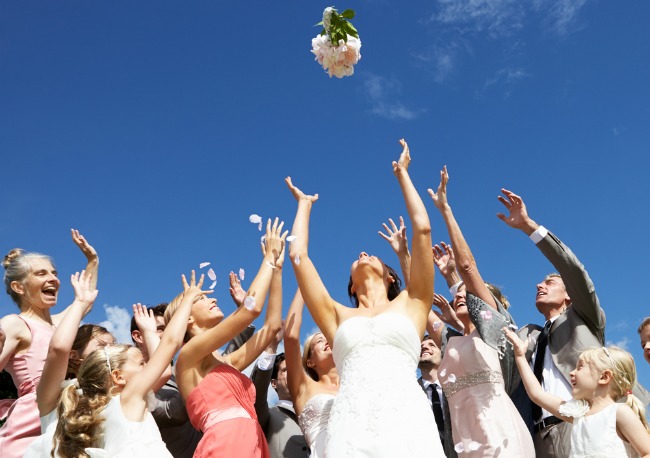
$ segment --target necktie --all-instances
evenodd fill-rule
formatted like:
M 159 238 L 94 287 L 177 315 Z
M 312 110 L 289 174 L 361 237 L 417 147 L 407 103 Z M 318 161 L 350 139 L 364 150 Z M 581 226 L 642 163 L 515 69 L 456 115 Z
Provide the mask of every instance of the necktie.
M 437 389 L 435 384 L 429 384 L 428 389 L 431 397 L 432 405 L 432 409 L 437 426 L 439 431 L 444 429 L 444 421 L 443 417 L 441 400 Z
M 548 337 L 550 332 L 551 322 L 547 321 L 543 329 L 538 338 L 536 352 L 534 367 L 534 374 L 541 385 L 544 363 L 545 352 L 548 344 Z M 534 420 L 537 421 L 541 420 L 542 412 L 541 407 L 533 403 L 532 411 Z

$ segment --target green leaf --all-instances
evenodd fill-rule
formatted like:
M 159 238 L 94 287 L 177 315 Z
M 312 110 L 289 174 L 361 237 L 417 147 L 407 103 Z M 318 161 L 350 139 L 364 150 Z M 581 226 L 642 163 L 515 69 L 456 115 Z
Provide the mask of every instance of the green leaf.
M 347 23 L 347 25 L 346 30 L 349 35 L 351 35 L 356 38 L 359 38 L 357 29 L 350 23 Z
M 315 26 L 323 26 L 323 21 L 320 22 L 314 25 Z
M 354 18 L 355 14 L 355 11 L 351 9 L 347 9 L 341 13 L 341 16 L 346 19 L 350 19 Z

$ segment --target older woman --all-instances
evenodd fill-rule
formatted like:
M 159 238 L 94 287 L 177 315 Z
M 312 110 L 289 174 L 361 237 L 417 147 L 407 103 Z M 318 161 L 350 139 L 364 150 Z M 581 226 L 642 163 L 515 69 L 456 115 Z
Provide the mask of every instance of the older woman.
M 442 457 L 444 453 L 439 440 L 431 432 L 438 430 L 424 394 L 416 381 L 415 374 L 420 352 L 420 345 L 433 297 L 433 261 L 431 255 L 431 229 L 426 209 L 408 174 L 410 156 L 407 144 L 401 139 L 403 150 L 399 161 L 392 163 L 394 173 L 401 188 L 413 228 L 410 280 L 405 291 L 391 292 L 391 286 L 397 281 L 380 258 L 362 252 L 351 267 L 350 293 L 357 297 L 358 308 L 349 308 L 333 300 L 321 280 L 308 254 L 308 226 L 311 209 L 318 196 L 304 195 L 287 177 L 287 184 L 299 203 L 292 233 L 296 237 L 289 249 L 299 287 L 308 308 L 327 341 L 332 343 L 334 359 L 340 375 L 340 389 L 331 411 L 325 456 L 371 456 L 376 457 L 419 456 Z
M 22 457 L 28 445 L 42 431 L 36 400 L 36 388 L 47 357 L 49 343 L 55 328 L 63 318 L 67 309 L 57 315 L 51 315 L 49 310 L 56 305 L 60 283 L 56 269 L 51 258 L 42 254 L 27 252 L 20 249 L 14 249 L 2 260 L 5 271 L 4 279 L 7 292 L 20 309 L 20 313 L 4 316 L 0 322 L 6 338 L 0 352 L 0 369 L 5 369 L 10 373 L 18 391 L 19 399 L 10 406 L 7 412 L 1 413 L 9 416 L 0 431 L 0 455 L 4 458 Z M 88 288 L 95 290 L 99 260 L 95 250 L 78 231 L 72 229 L 72 239 L 89 261 L 85 271 L 92 277 Z

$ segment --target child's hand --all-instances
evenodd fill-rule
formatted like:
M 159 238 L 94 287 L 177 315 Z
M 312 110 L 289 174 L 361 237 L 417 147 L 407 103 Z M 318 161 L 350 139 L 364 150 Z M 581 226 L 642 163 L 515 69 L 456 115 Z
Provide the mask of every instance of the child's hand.
M 153 310 L 149 309 L 144 305 L 138 303 L 133 305 L 133 310 L 135 321 L 140 331 L 143 335 L 149 333 L 157 333 L 157 326 L 156 319 L 154 315 Z
M 91 289 L 90 282 L 91 284 L 92 275 L 84 270 L 80 273 L 78 272 L 71 276 L 71 283 L 75 293 L 75 301 L 84 307 L 84 315 L 88 313 L 92 308 L 92 306 L 98 294 L 98 289 Z
M 506 337 L 513 345 L 515 356 L 525 356 L 528 346 L 528 338 L 524 343 L 518 336 L 514 331 L 504 326 L 503 331 Z

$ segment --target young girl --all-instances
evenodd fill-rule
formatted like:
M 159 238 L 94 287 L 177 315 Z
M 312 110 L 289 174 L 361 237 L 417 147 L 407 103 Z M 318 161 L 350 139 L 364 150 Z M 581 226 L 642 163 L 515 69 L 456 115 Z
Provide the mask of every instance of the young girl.
M 202 295 L 192 308 L 190 317 L 185 319 L 187 333 L 186 342 L 178 357 L 176 368 L 176 378 L 181 393 L 186 402 L 187 411 L 193 426 L 205 434 L 196 449 L 194 457 L 217 457 L 268 458 L 269 454 L 267 443 L 256 416 L 254 407 L 255 391 L 251 381 L 240 372 L 251 364 L 261 353 L 280 330 L 282 301 L 281 279 L 284 256 L 284 241 L 288 232 L 282 233 L 283 224 L 276 218 L 272 227 L 268 221 L 262 249 L 264 256 L 259 272 L 253 281 L 242 306 L 226 319 L 214 300 Z M 239 349 L 225 356 L 218 355 L 216 351 L 244 330 L 261 312 L 270 285 L 271 289 L 268 308 L 264 326 Z M 178 314 L 174 304 L 170 304 L 165 313 L 166 321 Z
M 171 457 L 147 408 L 148 394 L 181 345 L 191 308 L 197 298 L 212 291 L 202 291 L 203 275 L 196 285 L 193 271 L 189 286 L 183 275 L 184 293 L 176 300 L 181 303 L 177 308 L 177 314 L 169 323 L 163 334 L 159 346 L 146 365 L 139 350 L 129 345 L 115 345 L 96 350 L 86 358 L 79 368 L 77 385 L 70 385 L 63 390 L 58 408 L 58 420 L 54 441 L 55 456 L 87 457 L 91 456 L 130 457 L 152 456 L 161 457 Z
M 299 422 L 301 428 L 311 451 L 310 458 L 323 458 L 330 411 L 339 387 L 339 377 L 333 358 L 331 348 L 329 344 L 322 333 L 318 332 L 309 337 L 305 343 L 302 361 L 300 354 L 300 331 L 302 320 L 303 300 L 299 289 L 295 295 L 290 307 L 287 318 L 284 337 L 288 387 Z
M 525 358 L 527 346 L 512 330 L 504 328 L 504 333 L 513 344 L 518 368 L 526 390 L 531 400 L 544 409 L 565 421 L 573 424 L 571 435 L 571 458 L 589 457 L 594 458 L 626 458 L 636 456 L 634 452 L 645 458 L 650 457 L 650 434 L 643 410 L 643 406 L 631 391 L 636 381 L 636 371 L 633 358 L 628 352 L 616 347 L 604 347 L 585 350 L 581 353 L 575 370 L 571 372 L 571 379 L 573 400 L 565 401 L 543 390 Z M 616 403 L 616 400 L 626 397 L 626 404 Z
M 0 429 L 0 455 L 4 458 L 22 458 L 30 442 L 41 433 L 41 425 L 36 404 L 36 387 L 45 363 L 49 344 L 55 328 L 61 321 L 67 310 L 51 316 L 50 310 L 56 305 L 60 283 L 56 269 L 51 258 L 42 254 L 29 252 L 17 248 L 10 251 L 5 257 L 2 264 L 5 269 L 4 281 L 7 292 L 18 306 L 21 311 L 17 314 L 10 314 L 0 319 L 0 327 L 4 330 L 5 336 L 4 342 L 0 339 L 0 370 L 5 369 L 9 372 L 18 391 L 19 398 L 14 402 L 3 403 L 0 407 L 0 418 L 8 416 L 6 423 Z M 91 289 L 95 290 L 99 260 L 95 250 L 78 231 L 72 229 L 72 239 L 86 257 L 88 262 L 85 271 L 92 276 L 90 283 Z

